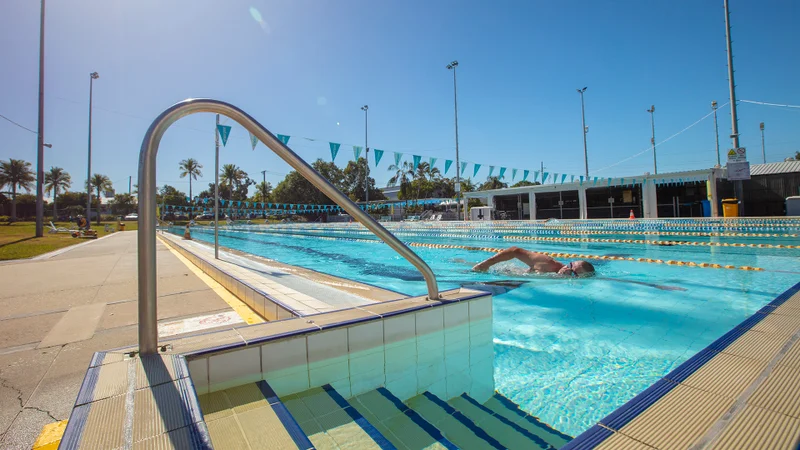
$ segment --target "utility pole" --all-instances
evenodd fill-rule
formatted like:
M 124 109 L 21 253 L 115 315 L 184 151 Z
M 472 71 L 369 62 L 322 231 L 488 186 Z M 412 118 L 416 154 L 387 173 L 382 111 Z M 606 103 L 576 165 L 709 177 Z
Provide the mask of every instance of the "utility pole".
M 761 122 L 760 125 L 761 137 L 762 157 L 762 162 L 766 165 L 765 147 L 764 131 L 765 127 L 764 126 L 764 122 Z
M 585 163 L 585 176 L 588 181 L 589 176 L 588 169 L 588 159 L 587 142 L 587 138 L 588 128 L 585 123 L 584 93 L 588 87 L 585 87 L 577 90 L 581 97 L 582 122 L 583 130 L 584 155 Z
M 43 237 L 43 224 L 44 206 L 43 202 L 44 188 L 44 50 L 45 28 L 45 0 L 41 0 L 40 23 L 39 67 L 38 116 L 37 141 L 37 178 L 36 211 L 35 237 Z
M 541 184 L 544 184 L 544 168 L 543 161 L 541 161 L 540 168 L 540 176 L 542 177 L 542 181 Z
M 262 202 L 266 201 L 266 195 L 267 197 L 266 190 L 266 170 L 262 170 L 261 172 L 263 177 L 262 192 Z
M 88 147 L 87 170 L 87 189 L 86 230 L 90 229 L 91 223 L 91 178 L 91 164 L 92 142 L 92 104 L 93 82 L 94 80 L 99 78 L 98 72 L 92 72 L 90 76 L 89 114 Z M 100 218 L 99 211 L 99 204 L 100 200 L 98 197 L 98 223 Z
M 366 164 L 365 187 L 365 201 L 368 205 L 369 199 L 369 160 L 368 153 L 369 155 L 368 138 L 368 105 L 365 105 L 360 108 L 365 112 L 365 146 Z M 355 162 L 358 163 L 358 161 Z
M 737 106 L 735 92 L 735 87 L 733 63 L 730 18 L 728 0 L 724 0 L 724 5 L 726 32 L 727 56 L 731 114 L 732 126 L 731 137 L 734 151 L 739 148 L 739 138 L 738 127 Z M 736 180 L 735 185 L 737 198 L 739 199 L 740 208 L 739 215 L 744 216 L 743 185 L 741 180 Z
M 652 132 L 651 143 L 653 151 L 654 165 L 654 174 L 656 175 L 658 174 L 657 169 L 656 146 L 655 142 L 654 125 L 654 112 L 655 110 L 654 105 L 651 105 L 651 108 L 647 110 L 651 116 L 651 124 Z
M 132 176 L 129 176 L 129 185 L 128 194 L 131 195 L 132 189 Z
M 715 138 L 716 146 L 716 151 L 717 167 L 721 167 L 721 164 L 719 148 L 719 137 L 717 117 L 717 112 L 718 106 L 716 101 L 712 101 L 711 105 L 714 115 Z
M 215 186 L 214 193 L 215 197 L 214 206 L 214 253 L 215 259 L 219 259 L 218 223 L 219 219 L 219 125 L 220 118 L 219 114 L 216 114 L 216 126 L 214 131 L 215 137 Z
M 453 70 L 454 92 L 455 129 L 456 160 L 456 181 L 455 186 L 457 203 L 456 206 L 456 211 L 457 215 L 456 220 L 461 220 L 460 205 L 461 192 L 460 173 L 459 151 L 458 130 L 457 88 L 456 77 L 456 69 L 458 65 L 458 61 L 455 60 L 446 66 L 447 70 Z

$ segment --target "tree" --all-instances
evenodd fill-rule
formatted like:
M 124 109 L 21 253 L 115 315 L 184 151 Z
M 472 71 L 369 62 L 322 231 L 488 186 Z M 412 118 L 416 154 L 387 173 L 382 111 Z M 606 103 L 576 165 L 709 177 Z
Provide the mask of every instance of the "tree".
M 71 176 L 60 167 L 51 167 L 50 171 L 45 174 L 45 190 L 49 196 L 52 191 L 53 197 L 53 220 L 57 220 L 57 204 L 56 204 L 59 191 L 66 191 L 71 185 Z
M 164 186 L 160 188 L 157 197 L 157 203 L 166 205 L 179 206 L 183 206 L 187 204 L 186 199 L 186 194 L 183 192 L 170 185 L 165 184 Z
M 188 158 L 180 162 L 179 166 L 180 172 L 180 177 L 184 178 L 189 175 L 189 197 L 192 198 L 192 179 L 196 180 L 198 176 L 202 178 L 202 174 L 201 170 L 203 167 L 198 161 L 192 158 Z
M 415 176 L 415 172 L 413 168 L 413 164 L 407 161 L 404 161 L 401 167 L 395 164 L 390 165 L 387 170 L 391 171 L 395 171 L 395 175 L 390 178 L 386 186 L 396 186 L 399 182 L 402 190 L 403 184 L 409 183 Z
M 508 187 L 507 183 L 502 182 L 497 176 L 490 176 L 492 177 L 487 177 L 487 181 L 482 184 L 478 187 L 478 190 L 481 191 L 499 189 L 506 188 Z
M 270 195 L 272 191 L 272 187 L 271 183 L 267 182 L 260 182 L 256 187 L 256 194 L 253 196 L 252 201 L 259 202 L 270 202 Z
M 136 204 L 135 197 L 131 194 L 123 193 L 125 194 L 115 194 L 114 199 L 109 202 L 113 214 L 118 215 L 126 215 L 136 210 Z
M 291 171 L 275 188 L 272 193 L 272 201 L 278 203 L 307 204 L 333 204 L 335 203 L 301 175 L 295 171 Z M 343 172 L 335 164 L 318 159 L 311 166 L 338 189 L 343 191 Z
M 233 200 L 246 200 L 248 196 L 248 192 L 249 186 L 254 185 L 255 181 L 251 180 L 246 172 L 234 164 L 225 164 L 220 171 L 220 197 Z M 227 192 L 229 192 L 229 196 L 223 196 L 223 186 L 227 187 Z M 213 193 L 213 186 L 210 191 Z
M 512 185 L 510 187 L 519 187 L 532 186 L 539 185 L 542 183 L 536 182 L 532 182 L 525 180 L 523 180 Z
M 425 178 L 431 181 L 441 176 L 441 173 L 439 169 L 431 166 L 428 162 L 420 162 L 417 168 L 415 178 Z
M 11 213 L 10 222 L 16 221 L 17 188 L 30 192 L 35 179 L 34 173 L 30 169 L 31 163 L 21 160 L 11 158 L 7 161 L 0 161 L 0 189 L 4 186 L 11 189 Z
M 100 195 L 101 191 L 108 191 L 114 188 L 111 181 L 107 176 L 100 174 L 94 174 L 89 181 L 89 185 L 96 190 L 97 205 L 98 211 L 96 224 L 100 226 L 100 216 L 99 212 L 100 200 Z
M 797 151 L 795 154 L 795 160 L 800 160 L 800 151 Z
M 367 177 L 368 171 L 368 161 L 364 158 L 360 158 L 355 162 L 351 160 L 343 171 L 343 192 L 355 201 L 360 201 L 365 200 L 365 179 L 369 189 L 369 198 L 372 200 L 383 200 L 386 198 L 382 191 L 375 187 L 375 180 L 371 177 Z

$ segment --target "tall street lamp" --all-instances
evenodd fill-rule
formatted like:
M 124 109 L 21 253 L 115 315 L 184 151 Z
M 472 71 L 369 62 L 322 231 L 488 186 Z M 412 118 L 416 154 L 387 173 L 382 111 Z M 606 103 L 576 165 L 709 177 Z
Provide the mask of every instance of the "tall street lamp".
M 581 99 L 582 121 L 583 131 L 584 155 L 585 163 L 585 177 L 587 181 L 589 177 L 588 168 L 587 138 L 588 128 L 585 123 L 585 117 L 584 96 L 587 86 L 581 89 L 577 89 L 577 91 L 580 95 Z
M 732 124 L 730 136 L 732 140 L 733 149 L 738 151 L 739 147 L 738 119 L 737 112 L 737 105 L 735 93 L 734 68 L 733 68 L 732 45 L 729 6 L 728 0 L 724 0 L 724 6 L 726 33 L 727 64 L 729 84 L 730 99 L 731 117 Z M 735 187 L 736 196 L 739 201 L 739 215 L 744 217 L 743 185 L 741 180 L 735 180 Z
M 44 52 L 45 22 L 45 0 L 41 0 L 40 23 L 39 68 L 38 103 L 37 154 L 37 179 L 35 237 L 43 237 L 43 223 L 44 205 L 43 201 L 44 183 L 44 99 Z
M 766 163 L 765 149 L 764 128 L 765 130 L 764 122 L 761 122 L 760 125 L 761 137 L 762 157 L 762 161 L 765 165 Z
M 88 144 L 87 173 L 87 190 L 86 227 L 88 229 L 90 228 L 91 218 L 91 163 L 92 141 L 92 103 L 93 81 L 99 78 L 98 72 L 93 72 L 89 74 L 90 78 L 89 112 Z M 99 217 L 99 208 L 98 210 L 98 219 Z
M 368 153 L 369 155 L 368 138 L 368 105 L 365 105 L 360 108 L 365 112 L 365 148 L 366 164 L 365 187 L 365 201 L 368 205 L 369 199 L 369 160 Z M 358 163 L 358 161 L 355 162 Z
M 456 180 L 455 187 L 457 204 L 456 202 L 456 220 L 461 220 L 460 207 L 460 195 L 461 191 L 460 174 L 459 149 L 458 136 L 457 92 L 456 73 L 456 69 L 458 65 L 458 61 L 454 60 L 446 66 L 447 69 L 453 71 L 454 93 L 455 126 L 456 165 Z
M 721 167 L 720 155 L 719 148 L 719 135 L 718 130 L 717 113 L 718 105 L 716 101 L 712 101 L 711 105 L 714 115 L 715 138 L 716 146 L 716 151 L 717 167 Z
M 651 128 L 652 130 L 651 143 L 653 151 L 654 165 L 654 174 L 656 175 L 658 174 L 657 169 L 656 146 L 655 142 L 654 119 L 654 113 L 655 109 L 654 105 L 651 105 L 651 108 L 647 110 L 651 116 Z

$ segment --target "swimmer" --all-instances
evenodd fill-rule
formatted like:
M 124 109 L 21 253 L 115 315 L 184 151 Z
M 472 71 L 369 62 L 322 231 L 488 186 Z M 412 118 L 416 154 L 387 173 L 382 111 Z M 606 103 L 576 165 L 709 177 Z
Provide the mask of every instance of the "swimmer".
M 474 266 L 472 270 L 478 272 L 484 272 L 494 265 L 506 261 L 513 259 L 517 259 L 526 264 L 530 267 L 529 271 L 537 274 L 550 273 L 555 273 L 561 276 L 591 276 L 596 273 L 592 264 L 586 261 L 579 260 L 564 264 L 555 260 L 551 257 L 543 254 L 527 250 L 514 246 L 502 251 L 482 262 Z

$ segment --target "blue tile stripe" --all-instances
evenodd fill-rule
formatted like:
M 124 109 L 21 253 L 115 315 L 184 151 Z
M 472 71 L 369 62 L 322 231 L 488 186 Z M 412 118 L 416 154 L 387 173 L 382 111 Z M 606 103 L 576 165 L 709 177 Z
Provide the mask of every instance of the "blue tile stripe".
M 381 449 L 386 450 L 397 450 L 395 446 L 388 441 L 382 434 L 359 413 L 355 408 L 350 405 L 348 401 L 341 396 L 331 385 L 327 384 L 327 385 L 322 386 L 328 395 L 344 410 Z
M 545 423 L 540 421 L 535 417 L 522 410 L 514 403 L 509 399 L 497 393 L 493 396 L 497 400 L 510 411 L 523 418 L 526 422 L 539 428 L 546 432 L 556 435 L 564 440 L 569 441 L 574 438 L 556 429 L 549 426 Z
M 90 410 L 90 404 L 85 404 L 87 405 L 76 406 L 72 411 L 69 417 L 66 428 L 62 437 L 61 442 L 58 448 L 65 450 L 73 450 L 79 448 L 86 421 Z
M 770 311 L 764 308 L 770 307 L 773 309 L 783 304 L 794 295 L 800 291 L 800 282 L 782 293 L 760 310 L 749 317 L 688 360 L 597 423 L 613 430 L 619 430 L 660 399 L 692 374 L 702 367 L 718 353 L 723 351 L 732 343 L 767 317 Z M 569 450 L 591 448 L 599 444 L 614 432 L 606 433 L 598 430 L 596 425 L 575 438 L 562 449 Z
M 553 449 L 555 448 L 539 436 L 536 435 L 523 428 L 515 423 L 500 415 L 496 415 L 493 411 L 479 403 L 471 397 L 465 393 L 460 396 L 471 404 L 487 414 L 495 418 L 504 424 L 512 428 L 517 432 L 521 434 L 537 444 L 543 449 Z
M 396 408 L 403 413 L 424 431 L 441 445 L 450 450 L 457 450 L 458 448 L 445 437 L 441 433 L 441 432 L 421 416 L 415 411 L 411 409 L 389 391 L 385 388 L 381 387 L 376 390 L 384 397 L 393 403 Z
M 449 415 L 450 415 L 467 427 L 478 437 L 482 439 L 495 448 L 499 450 L 504 450 L 505 447 L 479 427 L 470 419 L 432 393 L 426 391 L 423 394 L 426 398 L 441 408 Z
M 313 445 L 307 436 L 302 430 L 296 420 L 291 414 L 285 406 L 278 398 L 275 392 L 267 382 L 263 380 L 256 383 L 258 387 L 283 425 L 285 429 L 299 449 L 312 449 Z

